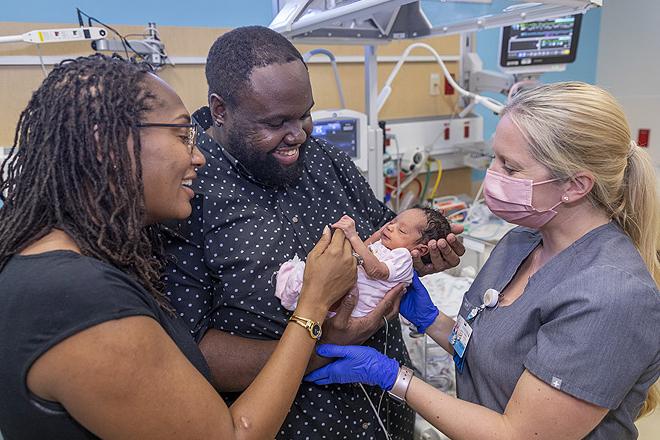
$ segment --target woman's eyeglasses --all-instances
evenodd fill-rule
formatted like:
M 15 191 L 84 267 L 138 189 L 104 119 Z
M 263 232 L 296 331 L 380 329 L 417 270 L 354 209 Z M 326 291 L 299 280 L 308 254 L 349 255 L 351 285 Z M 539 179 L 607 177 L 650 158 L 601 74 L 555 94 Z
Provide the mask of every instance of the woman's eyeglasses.
M 187 134 L 186 144 L 189 150 L 189 154 L 192 156 L 196 144 L 198 133 L 198 125 L 193 123 L 184 124 L 168 123 L 140 123 L 136 125 L 141 128 L 154 127 L 177 128 L 188 128 L 188 136 Z

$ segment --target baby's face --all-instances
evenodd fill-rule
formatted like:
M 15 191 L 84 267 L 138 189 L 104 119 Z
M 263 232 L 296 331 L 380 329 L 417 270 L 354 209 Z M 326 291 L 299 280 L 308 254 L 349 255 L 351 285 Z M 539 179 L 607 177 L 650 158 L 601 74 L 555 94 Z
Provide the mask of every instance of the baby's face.
M 408 209 L 399 214 L 399 215 L 385 226 L 381 232 L 381 241 L 383 245 L 389 249 L 401 248 L 405 248 L 411 251 L 415 248 L 427 223 L 426 217 L 422 210 L 418 209 Z

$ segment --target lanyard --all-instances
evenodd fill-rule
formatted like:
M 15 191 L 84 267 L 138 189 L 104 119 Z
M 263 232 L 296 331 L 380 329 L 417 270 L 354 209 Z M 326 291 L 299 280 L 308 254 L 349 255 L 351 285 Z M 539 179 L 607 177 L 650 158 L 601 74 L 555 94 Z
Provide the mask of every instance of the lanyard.
M 482 296 L 482 305 L 472 308 L 465 319 L 459 315 L 449 336 L 449 342 L 454 349 L 454 353 L 453 357 L 456 367 L 457 373 L 462 373 L 465 360 L 465 352 L 472 333 L 472 328 L 469 323 L 482 311 L 486 308 L 492 308 L 496 306 L 499 300 L 500 292 L 490 287 Z

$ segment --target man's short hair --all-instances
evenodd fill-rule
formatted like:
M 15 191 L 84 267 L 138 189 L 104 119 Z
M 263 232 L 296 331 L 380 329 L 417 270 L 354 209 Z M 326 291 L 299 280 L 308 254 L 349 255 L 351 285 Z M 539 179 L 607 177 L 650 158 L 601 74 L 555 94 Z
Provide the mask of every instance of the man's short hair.
M 210 94 L 214 93 L 219 95 L 230 105 L 236 105 L 238 92 L 250 86 L 250 75 L 254 69 L 275 64 L 284 64 L 298 60 L 305 64 L 302 56 L 289 40 L 280 34 L 266 27 L 260 26 L 248 26 L 237 28 L 219 37 L 211 47 L 208 56 L 205 71 Z

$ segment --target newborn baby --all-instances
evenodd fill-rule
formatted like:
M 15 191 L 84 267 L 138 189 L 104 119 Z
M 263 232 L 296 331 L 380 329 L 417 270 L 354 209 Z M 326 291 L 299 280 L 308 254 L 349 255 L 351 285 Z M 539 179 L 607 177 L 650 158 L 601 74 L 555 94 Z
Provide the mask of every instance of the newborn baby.
M 412 250 L 417 249 L 422 257 L 427 255 L 429 251 L 427 244 L 432 239 L 437 240 L 446 237 L 450 232 L 450 225 L 441 213 L 429 208 L 412 208 L 402 212 L 394 219 L 385 225 L 374 238 L 375 242 L 363 242 L 357 234 L 354 219 L 345 215 L 332 227 L 341 229 L 362 261 L 357 273 L 358 302 L 352 313 L 352 317 L 363 317 L 373 310 L 388 291 L 400 283 L 410 284 L 413 273 Z M 294 310 L 301 290 L 305 264 L 297 256 L 282 265 L 277 273 L 276 295 L 287 310 Z

